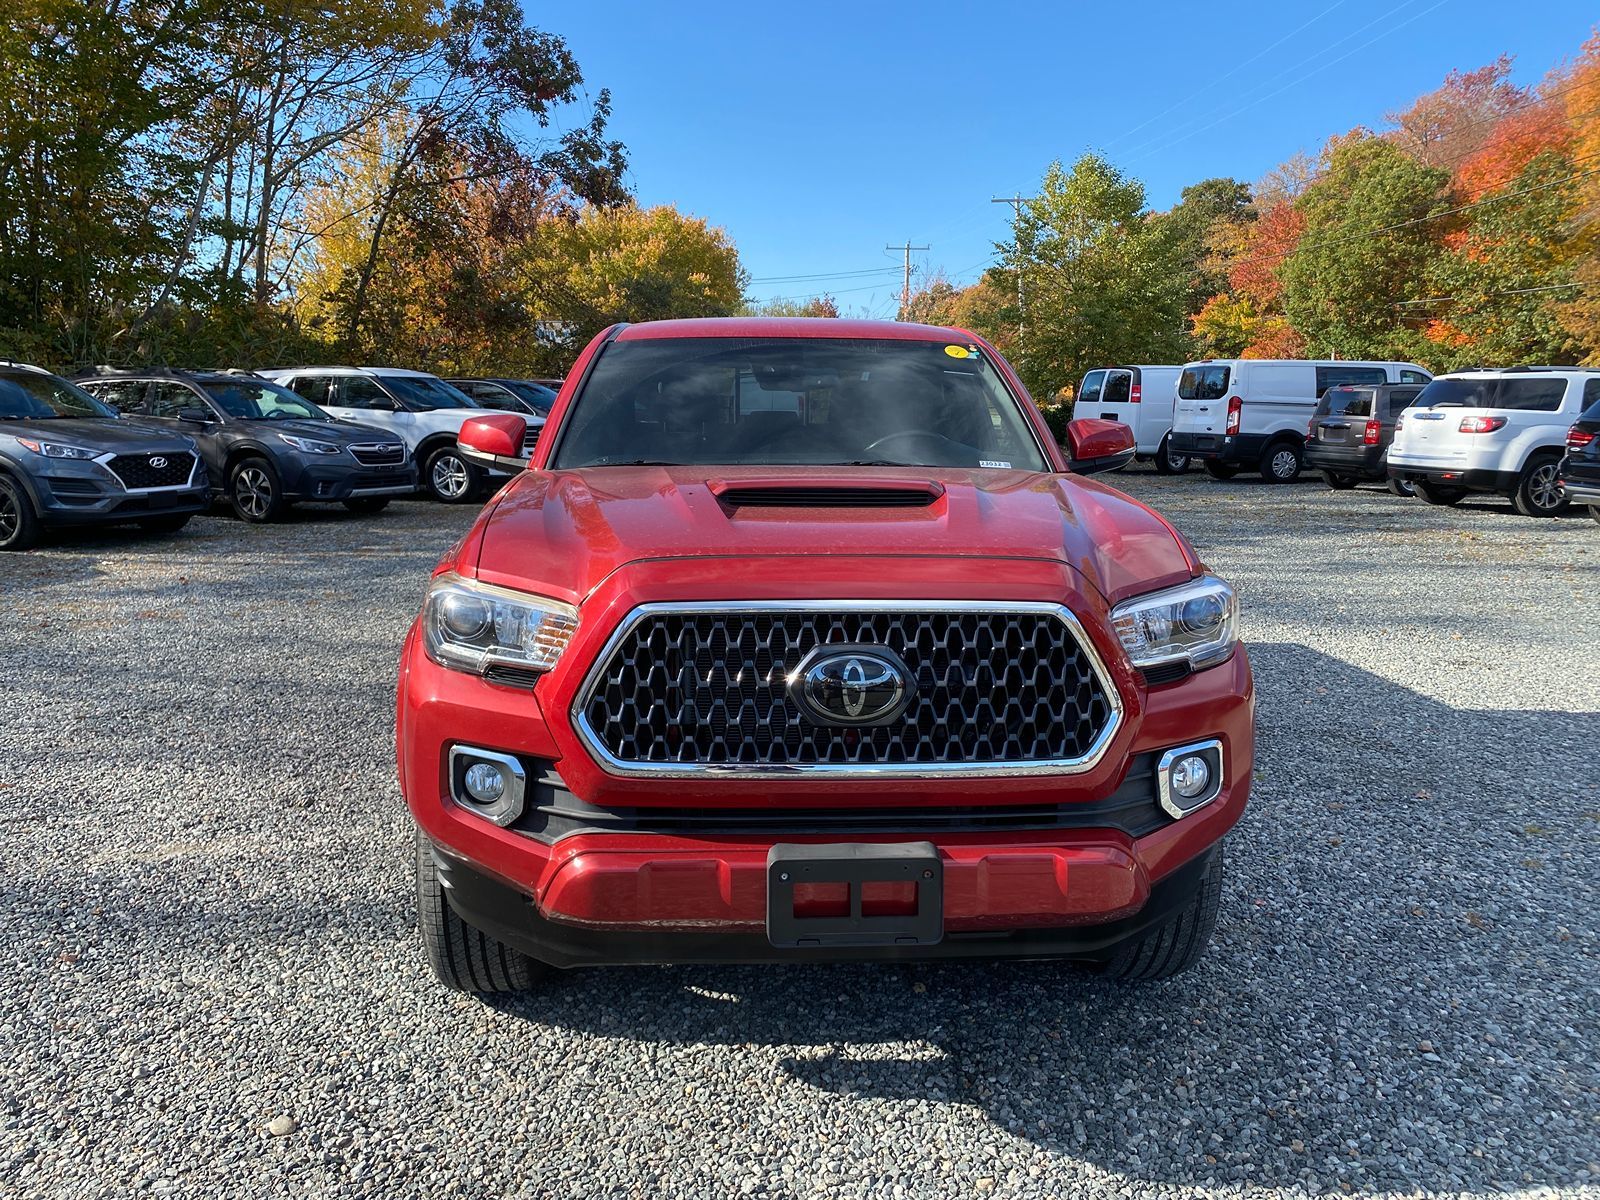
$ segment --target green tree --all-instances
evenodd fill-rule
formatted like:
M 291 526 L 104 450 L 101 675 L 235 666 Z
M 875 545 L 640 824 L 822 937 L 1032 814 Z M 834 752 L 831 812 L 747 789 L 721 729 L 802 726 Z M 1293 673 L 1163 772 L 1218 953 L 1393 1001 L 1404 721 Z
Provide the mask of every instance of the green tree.
M 1173 260 L 1189 274 L 1184 315 L 1191 320 L 1200 312 L 1210 298 L 1227 288 L 1227 268 L 1219 250 L 1238 239 L 1238 230 L 1254 221 L 1256 212 L 1249 185 L 1230 178 L 1211 178 L 1184 188 L 1178 205 L 1154 218 L 1155 225 L 1169 243 Z

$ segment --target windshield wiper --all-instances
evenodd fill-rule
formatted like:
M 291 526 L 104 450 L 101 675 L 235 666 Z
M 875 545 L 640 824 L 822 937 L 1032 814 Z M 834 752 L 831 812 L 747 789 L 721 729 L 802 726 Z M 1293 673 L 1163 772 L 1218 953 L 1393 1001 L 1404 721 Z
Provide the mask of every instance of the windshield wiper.
M 589 464 L 591 466 L 663 466 L 686 465 L 678 462 L 662 460 L 642 459 L 622 461 L 613 461 L 607 460 Z
M 829 466 L 915 466 L 916 464 L 893 460 L 878 459 L 860 460 L 823 464 Z

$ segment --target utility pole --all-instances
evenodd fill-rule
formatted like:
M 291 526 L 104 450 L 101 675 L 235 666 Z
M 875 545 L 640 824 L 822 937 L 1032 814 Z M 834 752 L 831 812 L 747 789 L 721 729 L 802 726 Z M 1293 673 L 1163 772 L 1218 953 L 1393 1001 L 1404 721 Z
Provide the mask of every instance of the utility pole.
M 885 250 L 902 250 L 904 254 L 904 277 L 901 308 L 899 316 L 899 320 L 905 320 L 909 309 L 911 270 L 911 252 L 916 251 L 926 251 L 930 249 L 929 245 L 913 246 L 908 240 L 903 246 L 893 245 L 886 246 Z
M 1017 299 L 1019 314 L 1018 340 L 1020 349 L 1025 340 L 1025 307 L 1024 278 L 1020 254 L 1021 250 L 1020 244 L 1018 248 L 1017 283 Z M 1014 237 L 1016 228 L 1020 223 L 1021 204 L 1033 202 L 1039 197 L 1025 197 L 1018 194 L 1011 197 L 991 198 L 991 202 L 1010 204 L 1014 212 Z

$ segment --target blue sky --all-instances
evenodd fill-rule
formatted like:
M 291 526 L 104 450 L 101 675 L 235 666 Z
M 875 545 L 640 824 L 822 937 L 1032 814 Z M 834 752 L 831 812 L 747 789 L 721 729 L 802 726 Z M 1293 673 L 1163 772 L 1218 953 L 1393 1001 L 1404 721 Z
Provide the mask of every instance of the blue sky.
M 1218 174 L 1253 181 L 1298 150 L 1315 151 L 1326 137 L 1360 124 L 1375 125 L 1456 68 L 1475 69 L 1504 52 L 1516 56 L 1515 80 L 1528 83 L 1576 52 L 1600 16 L 1592 0 L 1309 0 L 1287 2 L 971 4 L 769 3 L 674 5 L 618 0 L 547 8 L 524 1 L 532 23 L 567 37 L 592 91 L 609 86 L 615 103 L 612 129 L 630 148 L 632 185 L 642 204 L 669 202 L 726 228 L 737 242 L 757 299 L 831 292 L 846 311 L 892 317 L 900 288 L 900 255 L 884 246 L 909 240 L 932 249 L 912 256 L 917 270 L 942 269 L 959 283 L 975 278 L 1006 231 L 1009 208 L 989 198 L 1031 190 L 1050 161 L 1095 149 L 1145 183 L 1152 207 L 1168 207 L 1187 183 Z

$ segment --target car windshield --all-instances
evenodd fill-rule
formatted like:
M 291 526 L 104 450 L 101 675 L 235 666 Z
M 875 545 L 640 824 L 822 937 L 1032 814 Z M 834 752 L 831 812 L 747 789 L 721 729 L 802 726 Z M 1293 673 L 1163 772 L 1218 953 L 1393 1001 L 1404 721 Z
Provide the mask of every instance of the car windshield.
M 1183 370 L 1178 384 L 1177 395 L 1181 400 L 1214 400 L 1223 398 L 1227 393 L 1230 370 L 1227 365 L 1207 364 L 1187 367 Z
M 470 397 L 442 379 L 426 376 L 383 375 L 382 380 L 383 386 L 402 401 L 408 408 L 423 410 L 478 407 Z
M 238 381 L 209 381 L 203 383 L 204 389 L 229 416 L 242 419 L 296 420 L 333 420 L 328 414 L 314 404 L 283 387 L 266 381 L 242 379 Z
M 577 398 L 552 466 L 561 468 L 662 463 L 676 465 L 897 465 L 1049 469 L 1026 418 L 985 353 L 973 345 L 915 341 L 767 337 L 763 338 L 677 338 L 614 342 L 605 349 Z
M 544 417 L 548 416 L 557 397 L 557 393 L 539 384 L 528 381 L 505 380 L 500 383 L 529 405 L 537 415 Z
M 116 411 L 77 386 L 55 377 L 30 371 L 9 371 L 0 374 L 0 419 L 39 419 L 70 418 L 115 419 Z

